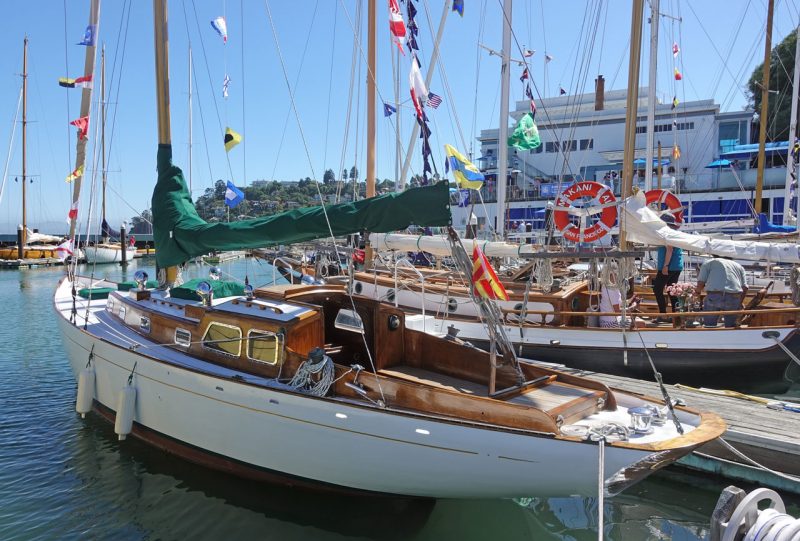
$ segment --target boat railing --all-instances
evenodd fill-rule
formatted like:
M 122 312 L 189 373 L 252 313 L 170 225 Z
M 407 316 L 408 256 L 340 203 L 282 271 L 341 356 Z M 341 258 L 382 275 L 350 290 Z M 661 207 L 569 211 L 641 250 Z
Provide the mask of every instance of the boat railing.
M 398 306 L 398 295 L 400 282 L 398 280 L 398 271 L 399 267 L 405 267 L 411 269 L 416 274 L 420 281 L 421 287 L 421 293 L 422 299 L 421 306 L 422 318 L 423 332 L 426 332 L 425 293 L 425 276 L 415 267 L 411 261 L 406 258 L 401 258 L 396 261 L 394 267 L 394 305 L 396 309 Z
M 275 257 L 272 262 L 273 269 L 272 278 L 272 283 L 275 284 L 278 270 L 278 263 L 282 264 L 284 267 L 289 269 L 289 280 L 293 285 L 293 273 L 294 269 L 291 261 L 288 260 L 282 257 Z

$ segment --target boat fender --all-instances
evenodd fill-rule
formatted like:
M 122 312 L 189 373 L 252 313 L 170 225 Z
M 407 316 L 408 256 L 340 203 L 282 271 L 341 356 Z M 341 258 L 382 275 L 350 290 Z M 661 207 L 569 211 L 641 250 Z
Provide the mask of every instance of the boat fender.
M 599 306 L 595 305 L 591 305 L 586 309 L 587 315 L 586 319 L 587 321 L 587 327 L 600 327 L 599 320 L 599 316 L 593 313 L 599 312 Z
M 136 389 L 129 378 L 128 382 L 121 390 L 118 396 L 117 407 L 114 430 L 120 440 L 126 439 L 127 435 L 131 433 L 135 410 L 136 394 Z
M 78 379 L 78 383 L 76 405 L 76 412 L 80 414 L 82 418 L 85 418 L 86 414 L 91 411 L 93 403 L 95 391 L 95 372 L 93 367 L 89 363 L 80 373 Z

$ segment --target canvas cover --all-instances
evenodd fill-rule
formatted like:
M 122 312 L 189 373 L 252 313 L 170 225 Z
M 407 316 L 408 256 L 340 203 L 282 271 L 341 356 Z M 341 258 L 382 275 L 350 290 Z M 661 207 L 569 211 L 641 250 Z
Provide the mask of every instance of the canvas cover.
M 193 300 L 198 301 L 202 299 L 196 292 L 197 286 L 204 281 L 208 282 L 212 288 L 214 298 L 221 298 L 233 296 L 240 296 L 244 295 L 244 284 L 239 282 L 220 280 L 213 280 L 206 278 L 198 278 L 186 282 L 179 286 L 170 288 L 170 296 L 186 300 Z
M 212 251 L 238 250 L 303 242 L 328 236 L 330 232 L 321 206 L 297 209 L 271 216 L 227 223 L 208 223 L 198 215 L 192 201 L 181 169 L 172 165 L 172 145 L 159 145 L 157 161 L 158 179 L 152 198 L 153 232 L 156 249 L 156 260 L 159 267 L 174 266 Z M 410 225 L 427 226 L 445 226 L 451 223 L 448 184 L 444 182 L 431 186 L 411 189 L 350 203 L 325 206 L 334 236 L 339 236 L 362 231 L 387 232 L 406 228 Z

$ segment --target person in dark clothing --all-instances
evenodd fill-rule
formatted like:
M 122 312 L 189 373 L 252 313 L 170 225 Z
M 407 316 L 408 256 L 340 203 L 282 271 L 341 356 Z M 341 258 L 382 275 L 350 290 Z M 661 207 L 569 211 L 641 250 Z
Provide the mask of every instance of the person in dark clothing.
M 683 269 L 683 260 L 682 249 L 670 246 L 662 246 L 658 248 L 657 269 L 657 273 L 653 283 L 653 290 L 660 313 L 666 314 L 666 299 L 664 293 L 666 287 L 677 282 Z M 661 217 L 671 229 L 677 229 L 678 225 L 672 215 L 666 214 Z M 677 298 L 670 295 L 672 311 L 676 313 Z M 668 319 L 658 319 L 663 322 L 672 322 Z

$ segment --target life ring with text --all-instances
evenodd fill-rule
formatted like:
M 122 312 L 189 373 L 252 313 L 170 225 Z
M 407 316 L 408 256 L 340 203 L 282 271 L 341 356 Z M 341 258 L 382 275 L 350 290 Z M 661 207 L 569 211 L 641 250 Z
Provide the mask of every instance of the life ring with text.
M 653 189 L 645 192 L 646 202 L 647 205 L 658 204 L 658 211 L 659 216 L 667 213 L 673 216 L 676 222 L 683 222 L 683 206 L 678 197 L 669 190 L 657 189 Z M 662 210 L 661 205 L 666 205 L 668 209 Z
M 565 239 L 575 242 L 593 242 L 605 236 L 615 224 L 617 216 L 616 200 L 610 187 L 591 181 L 577 182 L 559 194 L 555 202 L 553 216 L 554 224 L 562 233 Z M 584 197 L 590 197 L 600 203 L 595 206 L 579 207 L 573 204 L 577 200 Z M 599 219 L 590 226 L 587 226 L 588 218 L 599 214 Z M 569 216 L 575 216 L 579 218 L 578 225 L 572 222 Z

